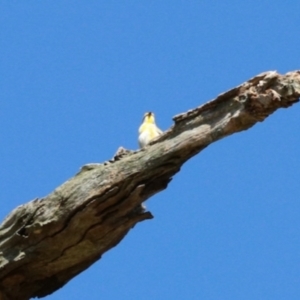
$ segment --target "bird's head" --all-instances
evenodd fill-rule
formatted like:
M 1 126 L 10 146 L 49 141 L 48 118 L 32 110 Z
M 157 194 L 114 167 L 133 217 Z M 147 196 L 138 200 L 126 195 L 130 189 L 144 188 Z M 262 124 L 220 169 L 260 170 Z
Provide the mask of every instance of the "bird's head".
M 155 117 L 153 112 L 147 112 L 144 114 L 143 121 L 143 122 L 150 123 L 155 123 Z

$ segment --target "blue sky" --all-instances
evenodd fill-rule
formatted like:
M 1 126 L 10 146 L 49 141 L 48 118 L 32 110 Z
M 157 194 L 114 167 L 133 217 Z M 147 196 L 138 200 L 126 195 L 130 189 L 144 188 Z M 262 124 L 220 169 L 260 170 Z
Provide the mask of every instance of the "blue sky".
M 173 116 L 211 100 L 219 94 L 264 71 L 275 70 L 283 73 L 300 68 L 300 44 L 299 1 L 178 1 L 12 1 L 1 1 L 0 24 L 0 66 L 1 70 L 0 87 L 1 108 L 0 113 L 1 165 L 0 214 L 1 220 L 15 207 L 37 197 L 43 197 L 76 173 L 83 164 L 104 161 L 111 158 L 119 146 L 131 149 L 137 149 L 137 129 L 145 111 L 155 111 L 158 125 L 165 131 L 171 126 Z M 300 299 L 300 217 L 299 188 L 300 166 L 298 149 L 300 148 L 299 125 L 300 104 L 281 110 L 249 130 L 229 137 L 212 145 L 185 164 L 166 190 L 154 196 L 146 204 L 156 218 L 137 225 L 118 246 L 104 255 L 101 260 L 67 284 L 64 288 L 45 298 L 50 300 L 77 299 L 206 299 L 211 300 L 230 299 Z

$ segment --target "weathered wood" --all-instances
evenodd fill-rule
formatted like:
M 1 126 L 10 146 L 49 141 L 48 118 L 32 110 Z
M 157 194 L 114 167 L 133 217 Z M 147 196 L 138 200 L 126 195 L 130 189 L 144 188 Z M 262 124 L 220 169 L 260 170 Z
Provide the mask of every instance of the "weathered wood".
M 8 215 L 1 225 L 0 230 L 0 299 L 22 300 L 37 296 L 42 297 L 56 291 L 76 275 L 83 271 L 100 258 L 102 254 L 118 244 L 135 224 L 141 221 L 152 218 L 151 213 L 145 210 L 142 203 L 156 193 L 166 188 L 173 176 L 177 173 L 184 162 L 212 143 L 233 133 L 248 129 L 256 123 L 262 121 L 279 108 L 288 107 L 299 101 L 300 89 L 300 70 L 281 75 L 275 72 L 266 72 L 227 92 L 220 95 L 214 100 L 197 108 L 174 117 L 175 124 L 147 148 L 136 151 L 120 149 L 113 159 L 102 164 L 90 164 L 85 166 L 73 177 L 44 198 L 37 199 L 18 207 Z

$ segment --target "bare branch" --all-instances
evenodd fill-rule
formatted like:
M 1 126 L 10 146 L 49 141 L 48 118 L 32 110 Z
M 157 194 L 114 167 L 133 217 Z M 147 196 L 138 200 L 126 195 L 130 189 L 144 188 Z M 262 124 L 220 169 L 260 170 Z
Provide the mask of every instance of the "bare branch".
M 37 296 L 42 297 L 55 291 L 99 259 L 107 251 L 118 244 L 135 224 L 141 221 L 152 218 L 151 213 L 144 210 L 142 203 L 153 195 L 166 188 L 174 175 L 179 171 L 184 162 L 212 143 L 233 133 L 248 129 L 256 123 L 262 121 L 279 108 L 286 108 L 299 101 L 300 89 L 300 70 L 282 75 L 275 72 L 266 72 L 227 92 L 220 95 L 214 100 L 192 110 L 174 117 L 175 125 L 144 149 L 133 151 L 120 149 L 113 159 L 102 164 L 90 164 L 85 166 L 73 177 L 44 198 L 34 200 L 17 208 L 9 214 L 0 226 L 0 299 L 22 300 Z

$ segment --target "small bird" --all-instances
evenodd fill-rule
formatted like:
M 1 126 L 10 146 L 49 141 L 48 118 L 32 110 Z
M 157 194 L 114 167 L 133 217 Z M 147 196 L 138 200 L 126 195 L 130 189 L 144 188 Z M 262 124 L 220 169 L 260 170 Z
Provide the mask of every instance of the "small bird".
M 154 113 L 150 112 L 146 112 L 144 115 L 142 124 L 139 128 L 139 136 L 138 140 L 140 148 L 142 148 L 149 144 L 150 141 L 163 133 L 156 125 L 155 122 L 155 118 Z

